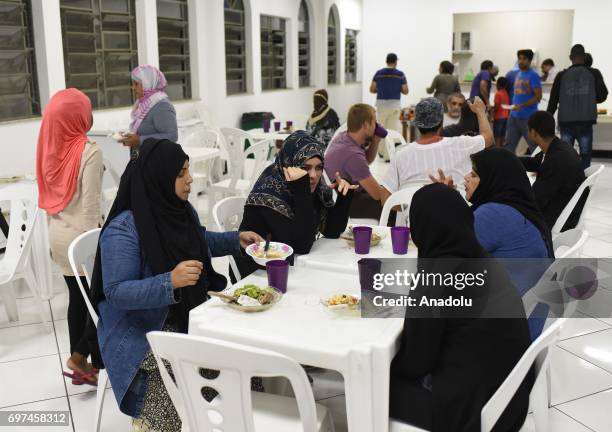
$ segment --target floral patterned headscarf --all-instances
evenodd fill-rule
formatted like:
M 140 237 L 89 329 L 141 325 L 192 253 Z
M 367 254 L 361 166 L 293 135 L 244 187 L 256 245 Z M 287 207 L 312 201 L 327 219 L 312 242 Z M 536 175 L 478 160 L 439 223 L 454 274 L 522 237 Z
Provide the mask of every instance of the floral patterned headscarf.
M 290 219 L 294 218 L 293 205 L 293 197 L 287 185 L 284 175 L 283 168 L 292 167 L 300 167 L 308 160 L 314 157 L 319 157 L 323 162 L 324 148 L 314 137 L 301 130 L 293 133 L 285 140 L 281 149 L 277 155 L 275 162 L 264 170 L 256 182 L 248 197 L 245 205 L 260 206 L 267 207 Z M 332 191 L 324 182 L 322 178 L 314 193 L 317 195 L 324 207 L 330 207 L 334 206 Z

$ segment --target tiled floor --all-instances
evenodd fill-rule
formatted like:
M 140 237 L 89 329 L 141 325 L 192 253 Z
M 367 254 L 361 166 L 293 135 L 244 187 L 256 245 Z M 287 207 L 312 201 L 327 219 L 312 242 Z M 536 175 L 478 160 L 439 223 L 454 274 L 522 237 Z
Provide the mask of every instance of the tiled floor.
M 71 415 L 70 427 L 53 429 L 59 431 L 89 432 L 93 430 L 93 416 L 96 394 L 93 388 L 73 385 L 60 374 L 67 357 L 69 348 L 68 331 L 66 320 L 67 292 L 62 280 L 56 280 L 56 298 L 44 304 L 53 321 L 43 323 L 34 300 L 20 287 L 18 304 L 21 322 L 9 322 L 4 309 L 0 305 L 0 410 L 68 410 Z M 551 432 L 608 432 L 612 430 L 612 314 L 599 299 L 612 297 L 612 291 L 606 288 L 599 291 L 584 308 L 580 309 L 564 329 L 562 340 L 552 352 L 551 365 L 553 407 L 550 411 Z M 597 257 L 612 256 L 612 163 L 604 162 L 608 168 L 604 172 L 592 199 L 592 208 L 587 215 L 586 227 L 591 236 L 584 250 L 586 256 Z M 317 399 L 331 410 L 339 432 L 346 430 L 346 417 L 344 405 L 343 387 L 338 374 L 329 372 L 313 373 L 315 381 L 314 392 Z M 130 419 L 119 411 L 112 392 L 107 390 L 102 425 L 104 431 L 121 432 L 130 430 Z M 215 259 L 215 267 L 226 273 L 227 260 Z M 522 431 L 534 431 L 533 420 L 529 417 Z M 384 171 L 385 164 L 376 161 L 374 172 Z M 1 432 L 22 431 L 27 429 L 3 427 Z M 47 428 L 27 428 L 28 432 Z

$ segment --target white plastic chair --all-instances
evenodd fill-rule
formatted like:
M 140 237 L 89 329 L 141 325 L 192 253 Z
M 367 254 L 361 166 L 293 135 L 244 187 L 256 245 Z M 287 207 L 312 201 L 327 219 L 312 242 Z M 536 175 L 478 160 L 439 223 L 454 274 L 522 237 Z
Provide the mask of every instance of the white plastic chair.
M 244 206 L 246 202 L 246 197 L 241 196 L 239 197 L 227 197 L 215 204 L 212 212 L 213 218 L 218 229 L 221 232 L 237 230 L 242 221 L 244 210 Z M 238 281 L 242 279 L 233 256 L 228 256 L 229 260 L 230 266 L 237 280 Z
M 312 391 L 305 372 L 297 362 L 283 355 L 262 349 L 215 339 L 167 332 L 148 332 L 147 337 L 165 385 L 179 415 L 189 431 L 196 432 L 228 431 L 235 432 L 276 431 L 290 432 L 295 431 L 313 432 L 334 430 L 333 422 L 326 408 L 315 403 Z M 291 382 L 296 399 L 251 391 L 251 380 L 253 376 L 262 377 L 284 376 Z M 202 395 L 202 390 L 207 387 L 217 391 L 219 395 L 209 403 Z M 202 368 L 221 372 L 214 378 L 205 378 L 201 372 Z M 162 359 L 169 363 L 175 379 L 170 376 Z
M 555 237 L 553 241 L 553 247 L 556 258 L 580 258 L 582 255 L 582 250 L 589 236 L 588 231 L 576 228 L 568 230 Z
M 604 169 L 603 164 L 598 166 L 592 166 L 586 169 L 585 174 L 587 177 L 576 191 L 557 219 L 551 231 L 553 239 L 560 234 L 562 229 L 581 197 L 586 188 L 590 190 L 581 212 L 578 223 L 576 227 L 582 228 L 584 224 L 584 217 L 586 213 L 593 195 L 593 189 L 598 177 L 599 177 Z
M 247 149 L 239 153 L 235 145 L 228 145 L 228 149 L 231 149 L 231 163 L 230 176 L 222 181 L 214 183 L 208 187 L 209 199 L 209 206 L 211 213 L 216 200 L 217 193 L 223 197 L 228 196 L 240 196 L 247 195 L 256 180 L 269 162 L 267 160 L 272 140 L 264 140 L 252 145 Z M 254 155 L 254 163 L 250 174 L 248 178 L 244 178 L 245 168 L 246 161 L 250 155 Z
M 0 261 L 0 297 L 4 303 L 9 321 L 18 321 L 19 317 L 16 299 L 12 282 L 24 278 L 31 292 L 38 301 L 39 311 L 43 322 L 47 322 L 47 316 L 44 310 L 41 298 L 37 291 L 38 281 L 32 265 L 32 235 L 36 225 L 39 211 L 37 204 L 37 189 L 34 183 L 19 183 L 0 188 L 0 202 L 10 202 L 9 234 L 6 244 L 6 249 Z
M 548 410 L 550 405 L 549 348 L 558 342 L 561 328 L 566 318 L 560 318 L 544 331 L 530 346 L 498 389 L 481 410 L 481 432 L 488 432 L 493 428 L 533 365 L 535 374 L 535 382 L 530 393 L 530 405 L 533 410 L 533 414 L 536 432 L 548 432 Z M 389 432 L 420 432 L 425 430 L 391 420 Z
M 104 166 L 104 174 L 109 176 L 113 185 L 107 188 L 103 189 L 102 194 L 102 215 L 104 219 L 105 219 L 109 212 L 115 199 L 118 189 L 120 181 L 120 176 L 112 166 L 112 165 L 108 159 L 104 158 L 103 162 Z
M 402 205 L 402 213 L 406 214 L 409 210 L 411 201 L 413 196 L 424 184 L 423 182 L 416 182 L 412 183 L 408 183 L 399 190 L 395 192 L 388 198 L 383 207 L 379 223 L 380 226 L 387 226 L 389 215 L 392 208 L 398 205 Z M 398 217 L 396 221 L 396 225 L 401 224 L 401 217 Z
M 402 135 L 398 132 L 389 128 L 384 144 L 385 144 L 390 160 L 394 157 L 398 148 L 402 148 L 407 145 L 406 141 Z M 399 143 L 399 146 L 396 144 Z
M 97 228 L 84 233 L 79 236 L 69 245 L 68 256 L 72 271 L 76 275 L 81 275 L 85 276 L 88 287 L 91 285 L 91 279 L 99 237 L 101 229 Z M 99 370 L 94 420 L 94 431 L 99 432 L 101 425 L 102 413 L 108 381 L 108 375 L 105 369 Z M 93 307 L 84 286 L 82 285 L 80 277 L 76 277 L 76 280 L 90 315 L 97 328 L 98 316 Z
M 193 164 L 190 168 L 190 173 L 194 181 L 195 187 L 193 188 L 195 193 L 204 191 L 210 183 L 220 180 L 222 175 L 221 162 L 220 158 L 215 158 Z M 202 127 L 197 129 L 183 140 L 182 146 L 187 147 L 195 147 L 220 148 L 222 137 L 219 129 L 210 127 Z
M 330 140 L 330 142 L 334 140 L 339 134 L 346 131 L 347 129 L 347 123 L 342 123 L 344 124 L 340 125 L 338 129 L 337 128 L 332 138 L 332 140 Z M 329 149 L 329 146 L 328 147 Z

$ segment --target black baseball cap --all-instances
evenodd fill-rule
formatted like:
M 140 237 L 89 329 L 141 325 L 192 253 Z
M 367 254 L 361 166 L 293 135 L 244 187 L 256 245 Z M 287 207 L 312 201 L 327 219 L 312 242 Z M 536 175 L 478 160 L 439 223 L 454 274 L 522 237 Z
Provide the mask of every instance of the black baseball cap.
M 387 53 L 386 62 L 387 64 L 391 64 L 396 63 L 398 59 L 396 54 L 394 53 L 389 53 L 388 55 Z

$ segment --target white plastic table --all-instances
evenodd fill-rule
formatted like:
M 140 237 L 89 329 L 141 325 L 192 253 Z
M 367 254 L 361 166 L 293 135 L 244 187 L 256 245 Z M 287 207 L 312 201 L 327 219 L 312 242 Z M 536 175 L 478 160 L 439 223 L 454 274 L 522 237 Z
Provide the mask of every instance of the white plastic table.
M 245 313 L 231 309 L 215 297 L 190 312 L 189 334 L 212 337 L 234 342 L 247 344 L 278 352 L 288 356 L 303 364 L 340 371 L 344 378 L 348 425 L 350 432 L 384 432 L 388 430 L 389 380 L 390 364 L 399 346 L 399 338 L 404 320 L 395 318 L 379 319 L 363 319 L 357 316 L 340 315 L 325 308 L 320 302 L 321 298 L 327 298 L 334 293 L 359 294 L 358 275 L 309 269 L 302 267 L 290 267 L 288 289 L 279 303 L 266 311 L 258 313 Z M 255 283 L 262 287 L 268 284 L 265 272 L 260 269 L 237 284 Z
M 309 254 L 295 256 L 295 266 L 302 267 L 355 274 L 358 270 L 357 262 L 362 258 L 417 258 L 417 250 L 413 242 L 410 241 L 407 255 L 397 255 L 393 253 L 389 227 L 373 227 L 374 231 L 386 233 L 384 237 L 377 246 L 371 246 L 369 254 L 361 255 L 356 254 L 353 246 L 350 246 L 344 239 L 330 239 L 322 237 L 315 241 Z
M 254 140 L 258 141 L 270 139 L 273 146 L 275 140 L 279 140 L 284 141 L 291 133 L 282 132 L 282 130 L 277 132 L 273 130 L 273 127 L 271 127 L 269 132 L 264 132 L 262 128 L 248 130 L 247 132 L 251 135 Z

